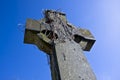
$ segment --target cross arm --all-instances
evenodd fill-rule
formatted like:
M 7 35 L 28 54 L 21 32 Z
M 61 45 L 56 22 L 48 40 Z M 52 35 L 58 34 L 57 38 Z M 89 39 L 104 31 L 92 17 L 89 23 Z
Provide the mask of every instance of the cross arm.
M 80 45 L 84 51 L 90 51 L 90 50 L 95 42 L 96 41 L 90 31 L 86 29 L 78 28 L 77 29 L 73 34 L 74 34 L 74 41 L 78 43 L 79 45 L 80 43 Z
M 77 28 L 73 25 L 71 23 L 67 23 L 68 27 L 71 28 L 72 28 L 72 33 L 74 41 L 78 43 L 82 48 L 84 51 L 90 51 L 90 50 L 95 42 L 96 41 L 92 34 L 89 30 L 81 28 Z
M 44 19 L 40 20 L 40 21 L 29 19 L 27 19 L 25 31 L 24 39 L 24 43 L 30 44 L 34 44 L 38 46 L 37 47 L 48 54 L 50 54 L 52 49 L 50 48 L 52 48 L 51 44 L 51 40 L 47 37 L 46 38 L 45 32 L 46 28 L 45 28 L 46 26 L 49 32 L 49 25 L 43 23 L 44 21 Z

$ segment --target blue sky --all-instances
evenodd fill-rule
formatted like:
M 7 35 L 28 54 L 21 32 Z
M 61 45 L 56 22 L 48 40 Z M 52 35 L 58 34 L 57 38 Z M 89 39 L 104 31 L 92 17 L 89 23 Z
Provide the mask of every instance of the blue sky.
M 66 13 L 68 21 L 75 25 L 75 26 L 84 28 L 88 29 L 92 32 L 96 39 L 96 42 L 92 48 L 90 52 L 84 52 L 95 74 L 96 74 L 97 80 L 120 80 L 119 71 L 120 73 L 120 41 L 119 43 L 120 37 L 120 1 L 118 0 L 50 0 L 19 0 L 2 0 L 0 3 L 0 37 L 1 35 L 0 42 L 0 80 L 51 80 L 50 70 L 49 67 L 49 63 L 48 65 L 46 54 L 39 50 L 36 46 L 32 45 L 24 44 L 23 41 L 24 37 L 24 33 L 20 30 L 22 30 L 22 27 L 18 26 L 18 24 L 25 24 L 27 18 L 31 18 L 37 20 L 42 18 L 43 16 L 42 11 L 45 9 L 52 9 L 56 10 L 58 9 Z

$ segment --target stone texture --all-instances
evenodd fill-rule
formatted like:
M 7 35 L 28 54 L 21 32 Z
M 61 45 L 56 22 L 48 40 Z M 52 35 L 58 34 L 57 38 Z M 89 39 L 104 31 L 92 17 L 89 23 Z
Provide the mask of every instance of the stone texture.
M 96 80 L 95 76 L 91 69 L 89 64 L 88 63 L 86 58 L 83 53 L 82 48 L 77 43 L 73 41 L 65 40 L 65 42 L 63 43 L 57 43 L 55 46 L 56 54 L 58 62 L 58 64 L 60 72 L 61 80 Z
M 51 70 L 52 80 L 96 80 L 96 78 L 92 70 L 85 57 L 83 53 L 83 49 L 85 51 L 90 51 L 95 41 L 95 40 L 92 34 L 91 34 L 89 30 L 80 28 L 76 28 L 75 26 L 68 22 L 66 18 L 66 14 L 59 12 L 51 10 L 47 10 L 44 12 L 45 18 L 38 20 L 27 19 L 26 28 L 25 30 L 24 43 L 33 44 L 37 45 L 37 47 L 41 50 L 45 52 L 49 55 L 50 59 L 50 66 Z

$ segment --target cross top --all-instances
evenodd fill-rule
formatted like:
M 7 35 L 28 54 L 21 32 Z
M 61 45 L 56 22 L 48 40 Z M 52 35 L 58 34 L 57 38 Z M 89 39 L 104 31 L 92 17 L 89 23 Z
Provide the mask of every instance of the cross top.
M 45 52 L 49 54 L 51 54 L 52 47 L 52 43 L 53 41 L 60 42 L 65 42 L 66 39 L 72 40 L 79 44 L 85 52 L 86 51 L 90 51 L 91 48 L 95 41 L 94 37 L 92 35 L 89 30 L 84 29 L 80 28 L 77 28 L 71 24 L 66 20 L 66 14 L 56 11 L 50 10 L 45 10 L 44 13 L 45 17 L 44 18 L 40 20 L 36 20 L 28 19 L 27 20 L 25 32 L 24 42 L 27 43 L 34 44 L 38 46 L 38 48 L 39 48 Z

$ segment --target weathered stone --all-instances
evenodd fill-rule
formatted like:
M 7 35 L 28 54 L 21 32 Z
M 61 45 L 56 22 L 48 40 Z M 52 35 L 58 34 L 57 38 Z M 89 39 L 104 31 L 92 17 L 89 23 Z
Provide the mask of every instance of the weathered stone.
M 78 45 L 80 44 L 78 44 L 72 40 L 73 41 L 69 41 L 67 38 L 65 41 L 65 43 L 58 43 L 55 45 L 55 49 L 58 62 L 58 64 L 60 72 L 61 80 L 80 80 L 84 79 L 85 80 L 96 80 L 95 76 L 90 67 L 85 56 L 84 55 L 82 50 L 80 46 Z M 80 75 L 81 77 L 81 79 L 79 77 Z M 74 49 L 75 47 L 75 51 Z
M 40 20 L 36 20 L 28 19 L 26 25 L 24 41 L 26 43 L 33 44 L 37 45 L 39 49 L 47 53 L 50 57 L 50 64 L 51 70 L 52 80 L 96 80 L 95 76 L 90 67 L 84 55 L 82 50 L 86 51 L 90 51 L 90 50 L 93 45 L 95 41 L 94 37 L 92 35 L 89 30 L 84 29 L 75 27 L 66 20 L 66 15 L 63 13 L 51 10 L 47 10 L 44 12 L 46 17 Z

